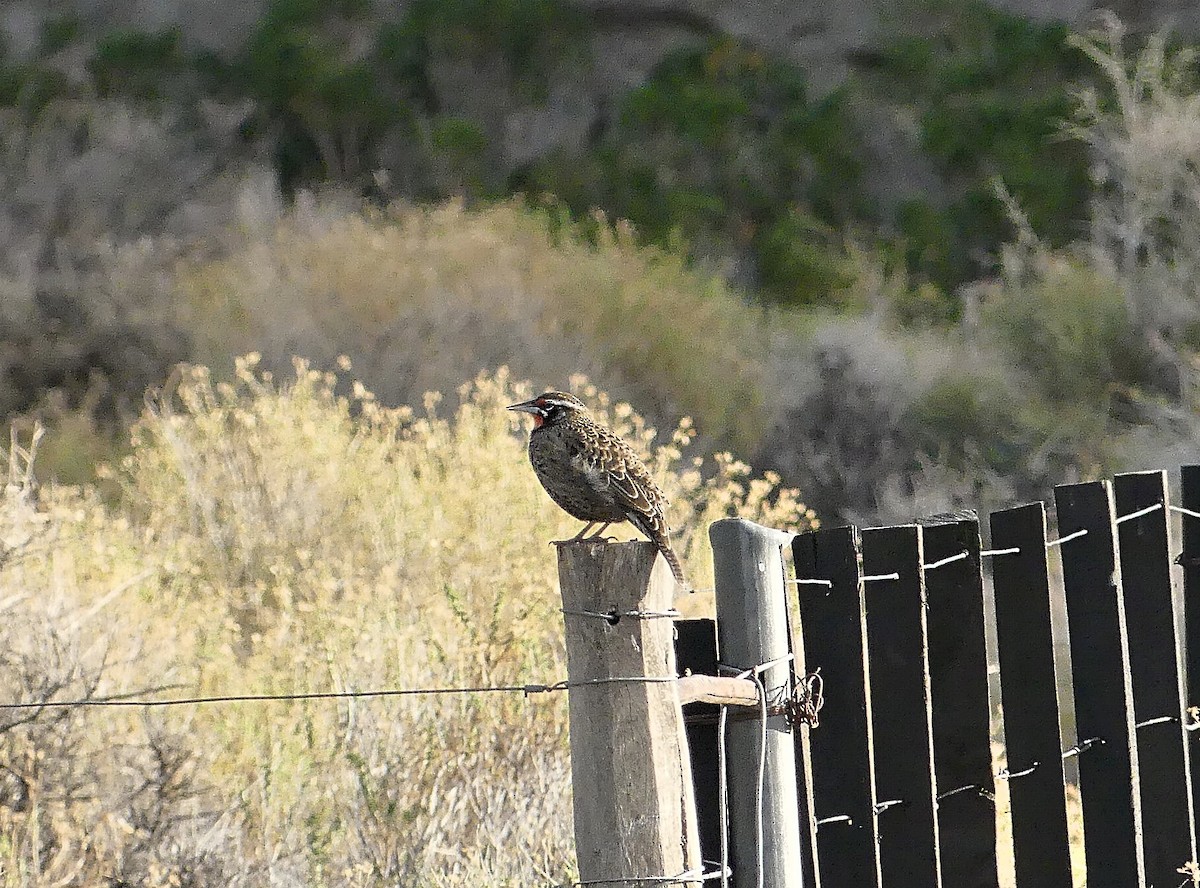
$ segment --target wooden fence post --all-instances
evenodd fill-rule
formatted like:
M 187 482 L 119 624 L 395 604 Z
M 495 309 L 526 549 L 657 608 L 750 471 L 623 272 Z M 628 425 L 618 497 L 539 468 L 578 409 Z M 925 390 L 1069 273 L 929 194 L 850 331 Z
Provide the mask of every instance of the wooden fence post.
M 576 848 L 581 882 L 596 881 L 618 888 L 643 888 L 651 878 L 698 886 L 701 863 L 689 757 L 677 687 L 671 606 L 675 584 L 669 568 L 650 542 L 580 542 L 557 547 L 568 659 L 569 709 Z M 695 880 L 678 877 L 695 872 Z
M 1182 597 L 1185 664 L 1185 705 L 1190 709 L 1200 705 L 1200 518 L 1193 514 L 1184 514 L 1181 523 L 1181 550 L 1177 562 L 1183 569 L 1183 593 Z M 1200 513 L 1200 465 L 1186 465 L 1181 467 L 1181 491 L 1182 507 L 1193 513 Z M 1200 819 L 1200 747 L 1200 731 L 1189 731 L 1192 800 L 1195 818 Z M 1188 714 L 1189 721 L 1194 721 L 1194 716 Z
M 994 595 L 1007 765 L 1003 779 L 1008 780 L 1017 885 L 1023 888 L 1061 888 L 1072 884 L 1069 831 L 1065 804 L 1063 767 L 1046 540 L 1045 504 L 1039 502 L 992 513 L 990 517 Z
M 728 727 L 729 794 L 733 874 L 737 888 L 750 888 L 756 884 L 761 852 L 763 888 L 799 888 L 802 884 L 799 805 L 794 740 L 784 714 L 766 719 L 765 779 L 760 793 L 758 776 L 763 727 L 757 719 L 732 721 Z M 714 552 L 715 584 L 719 645 L 724 665 L 747 669 L 787 657 L 790 647 L 781 547 L 791 537 L 742 519 L 722 519 L 710 525 L 710 538 Z M 790 665 L 782 660 L 760 675 L 771 701 L 790 692 Z M 763 829 L 761 849 L 756 831 L 760 816 Z
M 813 814 L 816 821 L 817 868 L 822 885 L 876 888 L 882 884 L 880 869 L 870 721 L 869 665 L 866 656 L 863 590 L 861 580 L 861 536 L 855 527 L 842 527 L 802 533 L 793 541 L 793 558 L 798 579 L 813 581 L 798 583 L 802 643 L 805 670 L 820 669 L 826 696 L 819 727 L 809 732 L 808 743 L 812 767 Z
M 925 526 L 922 531 L 925 571 L 935 770 L 938 789 L 938 817 L 943 883 L 954 888 L 997 888 L 999 882 L 996 833 L 995 782 L 992 765 L 985 610 L 978 521 L 971 520 Z
M 1143 822 L 1143 838 L 1147 880 L 1150 885 L 1178 885 L 1176 873 L 1184 862 L 1196 859 L 1188 740 L 1184 720 L 1184 692 L 1182 678 L 1183 648 L 1175 626 L 1182 622 L 1172 588 L 1169 502 L 1165 471 L 1118 474 L 1114 480 L 1120 561 L 1125 597 L 1125 618 L 1128 636 Z
M 1123 586 L 1117 554 L 1115 507 L 1109 481 L 1055 486 L 1055 497 L 1068 620 L 1077 741 L 1064 755 L 1078 755 L 1088 885 L 1092 888 L 1136 888 L 1147 885 L 1142 843 L 1141 804 L 1136 790 L 1139 774 Z M 1173 651 L 1163 650 L 1162 656 L 1174 656 Z
M 921 528 L 915 525 L 863 529 L 863 576 L 870 683 L 871 732 L 877 799 L 876 806 L 880 863 L 885 885 L 939 888 L 942 884 L 936 810 L 937 787 L 934 770 L 926 607 Z

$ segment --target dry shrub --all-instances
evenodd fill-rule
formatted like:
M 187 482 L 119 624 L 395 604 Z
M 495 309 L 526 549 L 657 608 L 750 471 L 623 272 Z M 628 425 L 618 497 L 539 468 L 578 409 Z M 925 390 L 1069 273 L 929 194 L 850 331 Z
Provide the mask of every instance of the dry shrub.
M 132 405 L 134 415 L 142 391 L 188 355 L 187 334 L 179 324 L 170 283 L 173 267 L 186 246 L 204 237 L 214 249 L 222 233 L 239 214 L 248 178 L 235 149 L 239 114 L 212 104 L 188 114 L 139 109 L 119 101 L 74 102 L 56 101 L 32 117 L 14 109 L 0 109 L 0 415 L 27 408 L 43 392 L 56 387 L 76 398 L 97 376 L 102 382 L 102 407 L 107 416 Z
M 1119 19 L 1108 13 L 1099 29 L 1074 41 L 1096 65 L 1105 87 L 1082 92 L 1073 131 L 1089 148 L 1094 183 L 1090 245 L 1095 263 L 1118 279 L 1125 299 L 1129 322 L 1148 336 L 1162 335 L 1174 346 L 1200 318 L 1200 129 L 1200 100 L 1195 71 L 1195 47 L 1169 48 L 1165 33 L 1149 36 L 1134 53 L 1127 52 L 1128 36 Z
M 153 404 L 135 428 L 131 455 L 107 473 L 125 491 L 118 505 L 105 508 L 91 488 L 45 487 L 37 501 L 16 483 L 0 502 L 7 556 L 0 564 L 0 648 L 12 651 L 0 699 L 83 698 L 176 684 L 201 693 L 283 692 L 506 684 L 555 679 L 565 674 L 551 540 L 577 528 L 540 490 L 526 461 L 520 418 L 502 408 L 533 393 L 501 371 L 466 384 L 450 409 L 431 394 L 421 410 L 383 408 L 365 387 L 297 363 L 294 379 L 276 380 L 251 358 L 241 360 L 231 382 L 218 384 L 205 368 L 188 368 Z M 0 732 L 0 763 L 29 783 L 35 804 L 19 812 L 0 780 L 0 885 L 46 885 L 68 876 L 81 883 L 465 886 L 566 882 L 572 875 L 565 697 L 483 693 L 449 697 L 283 702 L 140 711 L 72 708 L 34 712 L 32 720 Z M 773 479 L 754 479 L 730 457 L 709 468 L 684 456 L 693 433 L 686 423 L 663 443 L 634 411 L 577 379 L 575 388 L 644 453 L 675 503 L 672 515 L 689 572 L 699 586 L 709 577 L 705 522 L 731 511 L 778 526 L 804 527 L 807 511 Z
M 546 387 L 562 387 L 571 373 L 583 372 L 632 400 L 650 416 L 694 416 L 707 437 L 743 444 L 754 440 L 761 426 L 761 344 L 767 328 L 762 313 L 747 306 L 716 277 L 688 269 L 680 257 L 636 245 L 627 227 L 597 224 L 598 243 L 588 243 L 574 226 L 514 201 L 469 211 L 455 203 L 423 208 L 397 207 L 385 213 L 349 214 L 333 221 L 311 219 L 303 208 L 285 218 L 274 231 L 221 260 L 193 265 L 182 273 L 180 287 L 198 360 L 219 363 L 242 351 L 261 350 L 268 366 L 279 370 L 293 354 L 305 354 L 321 367 L 332 367 L 337 355 L 350 355 L 360 375 L 386 404 L 419 403 L 424 390 L 445 390 L 482 370 L 503 364 Z
M 1117 20 L 1109 16 L 1100 30 L 1076 41 L 1098 69 L 1105 85 L 1081 93 L 1071 132 L 1088 145 L 1094 184 L 1089 240 L 1055 251 L 1040 242 L 1003 184 L 997 189 L 1015 227 L 1015 240 L 1003 248 L 996 277 L 967 287 L 961 327 L 931 335 L 889 324 L 886 309 L 904 299 L 904 288 L 859 259 L 856 302 L 875 309 L 871 319 L 823 318 L 808 339 L 776 352 L 775 369 L 780 408 L 756 458 L 802 488 L 823 516 L 872 521 L 906 519 L 923 512 L 970 505 L 986 510 L 1019 499 L 1044 497 L 1053 484 L 1122 471 L 1191 462 L 1197 458 L 1198 366 L 1194 354 L 1200 338 L 1200 107 L 1193 48 L 1172 49 L 1162 34 L 1146 39 L 1136 52 Z
M 920 516 L 967 507 L 978 508 L 1004 504 L 1013 491 L 1006 473 L 1036 475 L 1003 450 L 1029 432 L 1013 423 L 1010 379 L 1002 361 L 992 351 L 955 336 L 894 330 L 877 317 L 825 320 L 808 339 L 776 357 L 777 416 L 754 461 L 777 470 L 788 482 L 799 485 L 822 518 L 865 523 L 906 522 Z
M 204 777 L 206 752 L 188 737 L 190 717 L 166 719 L 160 713 L 93 709 L 77 704 L 0 711 L 0 885 L 15 886 L 74 884 L 214 885 L 235 883 L 245 872 L 243 859 L 212 854 L 236 838 L 238 815 Z M 184 678 L 171 652 L 179 634 L 174 625 L 179 612 L 154 614 L 139 606 L 159 572 L 128 522 L 107 512 L 93 492 L 70 488 L 37 488 L 30 470 L 39 435 L 35 432 L 32 447 L 10 446 L 8 480 L 0 495 L 0 612 L 3 616 L 0 700 L 35 704 L 102 699 L 114 694 L 151 692 Z

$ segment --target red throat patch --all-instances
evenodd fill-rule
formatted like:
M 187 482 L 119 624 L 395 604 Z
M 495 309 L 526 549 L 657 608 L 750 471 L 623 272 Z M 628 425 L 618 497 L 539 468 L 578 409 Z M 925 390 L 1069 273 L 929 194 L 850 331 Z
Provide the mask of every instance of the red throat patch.
M 540 414 L 533 414 L 534 428 L 539 428 L 543 425 L 545 421 L 544 417 Z

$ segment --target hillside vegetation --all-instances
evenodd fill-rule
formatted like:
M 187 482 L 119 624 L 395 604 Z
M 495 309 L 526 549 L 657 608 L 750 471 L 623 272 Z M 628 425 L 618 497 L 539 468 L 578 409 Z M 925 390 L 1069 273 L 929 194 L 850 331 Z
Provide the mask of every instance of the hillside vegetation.
M 840 92 L 812 97 L 799 70 L 732 40 L 715 38 L 675 52 L 625 98 L 616 117 L 585 152 L 551 152 L 501 182 L 473 182 L 455 158 L 471 141 L 467 120 L 420 119 L 436 157 L 395 168 L 439 171 L 441 185 L 370 186 L 323 161 L 290 179 L 281 164 L 298 126 L 351 127 L 365 146 L 393 145 L 376 129 L 321 112 L 348 103 L 374 64 L 403 78 L 370 80 L 371 90 L 409 89 L 399 108 L 426 110 L 446 58 L 499 58 L 526 102 L 539 103 L 550 72 L 578 57 L 583 26 L 556 5 L 514 0 L 481 19 L 465 7 L 415 4 L 402 22 L 381 22 L 366 3 L 328 7 L 277 0 L 237 61 L 190 58 L 178 36 L 112 35 L 98 41 L 65 25 L 47 36 L 46 66 L 88 54 L 90 62 L 33 105 L 34 62 L 23 63 L 3 130 L 0 278 L 0 413 L 40 417 L 55 430 L 43 447 L 42 472 L 66 481 L 92 481 L 96 461 L 115 457 L 148 387 L 162 383 L 177 361 L 202 362 L 227 379 L 235 355 L 254 350 L 277 373 L 298 354 L 325 371 L 343 354 L 384 404 L 409 404 L 502 364 L 548 388 L 581 370 L 664 425 L 692 417 L 704 451 L 730 447 L 757 466 L 778 470 L 826 518 L 908 518 L 918 511 L 1035 497 L 1062 480 L 1195 457 L 1193 355 L 1198 343 L 1195 84 L 1190 53 L 1159 38 L 1130 38 L 1115 21 L 1085 39 L 975 5 L 927 7 L 923 31 L 906 28 Z M 892 112 L 912 121 L 940 182 L 928 202 L 876 190 L 857 117 L 877 84 L 891 83 Z M 351 23 L 374 55 L 333 63 L 335 23 Z M 478 170 L 498 171 L 488 138 L 479 143 Z M 304 144 L 348 147 L 344 138 L 310 132 Z M 217 82 L 253 93 L 206 101 Z M 392 101 L 383 94 L 350 103 L 361 112 Z M 559 192 L 507 196 L 515 186 Z

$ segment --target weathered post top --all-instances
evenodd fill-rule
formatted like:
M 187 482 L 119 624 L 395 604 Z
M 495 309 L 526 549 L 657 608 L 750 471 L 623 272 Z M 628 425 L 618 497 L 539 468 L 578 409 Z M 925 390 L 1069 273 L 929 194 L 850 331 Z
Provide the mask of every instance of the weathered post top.
M 651 542 L 608 543 L 583 541 L 557 547 L 568 659 L 569 707 L 576 847 L 581 882 L 600 881 L 622 888 L 642 888 L 649 879 L 678 880 L 677 884 L 701 884 L 678 877 L 702 872 L 690 766 L 677 687 L 671 607 L 675 581 L 667 564 Z

